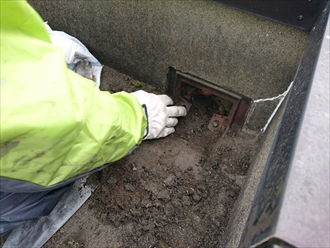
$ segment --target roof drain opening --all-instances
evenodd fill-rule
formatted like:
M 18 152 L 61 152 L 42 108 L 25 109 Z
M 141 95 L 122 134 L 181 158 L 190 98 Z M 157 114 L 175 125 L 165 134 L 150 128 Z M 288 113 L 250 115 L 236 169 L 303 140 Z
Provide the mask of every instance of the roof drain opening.
M 211 117 L 207 128 L 213 132 L 226 132 L 230 127 L 234 126 L 239 129 L 243 127 L 249 110 L 252 103 L 252 100 L 246 97 L 221 88 L 219 86 L 187 73 L 177 70 L 171 66 L 167 75 L 167 87 L 166 94 L 170 96 L 173 100 L 175 105 L 182 105 L 186 107 L 188 112 L 193 107 L 197 108 L 202 115 L 209 116 Z

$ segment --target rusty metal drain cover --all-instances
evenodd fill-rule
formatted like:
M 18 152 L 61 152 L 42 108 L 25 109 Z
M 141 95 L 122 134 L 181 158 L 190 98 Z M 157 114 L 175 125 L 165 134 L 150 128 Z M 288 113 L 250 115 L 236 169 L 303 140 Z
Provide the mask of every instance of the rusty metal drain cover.
M 208 127 L 212 132 L 221 131 L 226 131 L 234 124 L 240 128 L 244 125 L 246 118 L 252 102 L 252 100 L 246 97 L 221 88 L 219 86 L 199 78 L 188 73 L 185 73 L 170 66 L 167 78 L 167 87 L 166 94 L 170 96 L 173 100 L 175 105 L 182 105 L 186 107 L 188 112 L 192 106 L 201 110 L 203 113 L 211 118 Z

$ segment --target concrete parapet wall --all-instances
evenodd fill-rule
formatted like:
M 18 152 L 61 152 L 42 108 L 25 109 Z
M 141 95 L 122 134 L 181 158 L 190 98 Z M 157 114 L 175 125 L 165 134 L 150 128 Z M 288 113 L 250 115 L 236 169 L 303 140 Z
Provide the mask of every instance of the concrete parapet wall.
M 215 2 L 202 0 L 172 1 L 159 0 L 155 1 L 115 1 L 111 0 L 97 1 L 60 1 L 56 0 L 48 1 L 29 0 L 30 4 L 39 12 L 42 17 L 55 30 L 64 31 L 81 40 L 102 63 L 120 71 L 146 83 L 164 86 L 168 67 L 172 66 L 182 71 L 190 73 L 227 89 L 254 99 L 273 97 L 285 91 L 294 77 L 302 55 L 309 32 L 307 32 L 232 9 Z M 249 128 L 260 129 L 268 118 L 264 116 L 261 122 L 255 121 Z M 272 112 L 272 107 L 265 106 L 267 116 Z
M 65 31 L 81 40 L 101 62 L 141 80 L 151 84 L 163 84 L 169 66 L 173 66 L 180 70 L 189 72 L 223 87 L 254 99 L 273 96 L 283 92 L 294 78 L 305 44 L 308 33 L 300 30 L 234 10 L 211 1 L 167 1 L 163 0 L 151 1 L 45 1 L 29 0 L 31 4 L 50 25 L 53 29 Z

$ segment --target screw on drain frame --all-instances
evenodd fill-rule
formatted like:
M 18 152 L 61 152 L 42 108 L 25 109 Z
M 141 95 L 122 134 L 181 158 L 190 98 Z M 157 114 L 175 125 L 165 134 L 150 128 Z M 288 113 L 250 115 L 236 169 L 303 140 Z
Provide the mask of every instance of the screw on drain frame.
M 219 126 L 219 122 L 220 121 L 216 120 L 214 122 L 213 120 L 212 126 L 215 128 Z

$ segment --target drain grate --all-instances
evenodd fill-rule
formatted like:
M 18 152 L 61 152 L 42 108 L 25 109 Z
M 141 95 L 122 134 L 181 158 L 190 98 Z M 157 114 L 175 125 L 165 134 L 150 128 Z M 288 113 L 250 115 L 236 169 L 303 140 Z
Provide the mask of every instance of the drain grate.
M 243 127 L 252 102 L 252 100 L 246 97 L 221 88 L 214 84 L 192 75 L 178 70 L 170 66 L 167 78 L 167 87 L 166 94 L 170 96 L 176 105 L 182 105 L 186 107 L 188 112 L 192 106 L 199 109 L 204 114 L 211 117 L 208 127 L 213 132 L 228 130 L 233 124 L 239 128 Z

